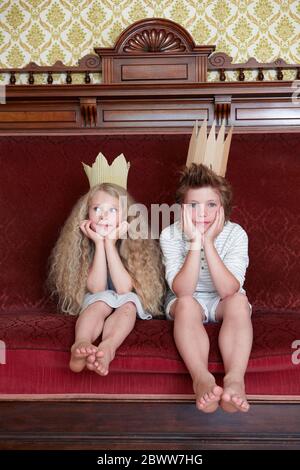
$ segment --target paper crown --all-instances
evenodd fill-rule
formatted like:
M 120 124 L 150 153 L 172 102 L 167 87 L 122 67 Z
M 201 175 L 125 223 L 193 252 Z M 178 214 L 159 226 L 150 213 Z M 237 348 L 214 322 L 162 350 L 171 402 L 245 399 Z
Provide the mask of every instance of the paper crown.
M 89 180 L 90 187 L 103 183 L 112 183 L 120 186 L 127 190 L 127 181 L 128 173 L 130 166 L 130 162 L 127 162 L 124 155 L 122 154 L 115 158 L 111 165 L 109 165 L 104 155 L 100 152 L 97 157 L 95 161 L 91 167 L 83 163 L 84 170 Z
M 192 163 L 203 164 L 212 169 L 218 176 L 225 176 L 233 128 L 232 126 L 229 131 L 226 139 L 224 142 L 225 128 L 224 121 L 219 131 L 217 138 L 215 136 L 215 120 L 213 123 L 208 138 L 207 135 L 207 123 L 205 119 L 199 130 L 198 121 L 196 121 L 190 141 L 186 165 L 188 168 Z

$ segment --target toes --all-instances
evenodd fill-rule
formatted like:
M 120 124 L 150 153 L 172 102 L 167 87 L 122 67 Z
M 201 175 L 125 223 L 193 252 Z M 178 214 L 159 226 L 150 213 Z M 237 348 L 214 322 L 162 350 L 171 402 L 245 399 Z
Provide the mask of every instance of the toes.
M 206 391 L 195 385 L 196 397 L 196 407 L 200 410 L 204 412 L 209 413 L 213 412 L 217 410 L 223 389 L 215 384 L 215 385 L 208 384 L 206 390 Z M 202 389 L 204 391 L 201 393 Z
M 94 353 L 94 348 L 90 347 L 88 347 L 87 349 L 86 347 L 86 351 L 89 355 L 90 354 Z
M 217 401 L 207 402 L 205 404 L 201 403 L 197 402 L 196 403 L 196 407 L 201 411 L 207 413 L 212 413 L 216 411 L 219 405 Z
M 84 356 L 84 354 L 81 349 L 77 348 L 76 350 L 75 348 L 74 355 L 74 356 L 78 358 L 78 357 L 80 358 Z
M 233 395 L 231 398 L 232 402 L 239 406 L 241 406 L 241 405 L 243 402 L 244 401 L 243 398 L 239 397 L 240 396 Z
M 196 400 L 196 406 L 197 408 L 202 410 L 207 406 L 207 402 L 205 401 L 203 397 L 200 397 L 202 398 Z
M 224 405 L 222 407 L 224 410 L 228 412 L 239 411 L 247 412 L 249 410 L 250 406 L 246 399 L 238 395 L 231 395 L 228 393 L 223 393 L 222 397 L 222 401 Z
M 232 402 L 242 411 L 248 411 L 249 407 L 250 407 L 247 401 L 243 398 L 239 396 L 232 396 Z
M 223 391 L 222 387 L 216 385 L 216 387 L 215 385 L 212 391 L 215 396 L 219 398 L 220 398 L 223 392 Z
M 241 405 L 241 407 L 242 411 L 247 412 L 249 410 L 250 406 L 248 402 L 246 401 L 244 401 Z
M 91 370 L 92 372 L 94 369 L 94 364 L 92 363 L 87 362 L 86 365 L 87 369 Z
M 75 355 L 80 356 L 86 357 L 87 355 L 92 353 L 93 351 L 93 349 L 89 347 L 79 347 L 81 348 L 76 348 L 74 352 L 75 352 Z
M 94 354 L 90 354 L 87 358 L 87 363 L 94 364 L 94 363 L 96 359 L 95 355 Z
M 97 369 L 97 371 L 99 374 L 104 376 L 108 374 L 108 372 L 107 368 L 106 368 L 103 366 L 99 366 L 95 369 Z
M 95 361 L 93 364 L 94 370 L 101 375 L 103 375 L 103 376 L 108 374 L 108 369 L 105 365 L 98 361 L 97 362 L 97 357 Z

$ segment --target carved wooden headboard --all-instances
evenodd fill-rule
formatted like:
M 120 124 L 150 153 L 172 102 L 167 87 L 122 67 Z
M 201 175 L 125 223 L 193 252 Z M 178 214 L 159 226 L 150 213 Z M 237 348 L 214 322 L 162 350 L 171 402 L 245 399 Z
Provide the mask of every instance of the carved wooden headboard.
M 52 66 L 42 66 L 32 63 L 21 69 L 0 69 L 0 73 L 8 74 L 8 84 L 5 88 L 6 102 L 0 106 L 0 135 L 31 134 L 55 134 L 166 133 L 189 133 L 195 120 L 207 119 L 210 125 L 215 118 L 218 125 L 223 120 L 234 127 L 234 132 L 300 132 L 300 64 L 287 64 L 282 59 L 266 64 L 259 63 L 253 58 L 242 64 L 233 64 L 231 58 L 223 53 L 213 53 L 215 46 L 197 46 L 187 31 L 179 25 L 167 19 L 146 19 L 134 23 L 121 34 L 113 48 L 95 48 L 96 55 L 90 54 L 82 58 L 76 66 L 71 67 L 58 62 Z M 294 70 L 294 81 L 283 80 L 285 69 Z M 264 76 L 272 69 L 276 79 L 266 81 Z M 54 82 L 56 74 L 66 77 L 64 84 Z M 82 84 L 73 83 L 73 76 L 82 76 Z M 18 84 L 18 77 L 27 78 L 27 84 Z M 251 71 L 252 81 L 246 81 L 246 75 Z

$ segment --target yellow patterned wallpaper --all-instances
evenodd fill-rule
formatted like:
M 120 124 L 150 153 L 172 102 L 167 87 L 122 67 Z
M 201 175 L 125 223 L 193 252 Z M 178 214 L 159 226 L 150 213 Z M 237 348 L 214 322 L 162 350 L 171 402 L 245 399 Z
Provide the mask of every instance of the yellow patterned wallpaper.
M 189 31 L 197 44 L 216 44 L 218 51 L 223 51 L 232 56 L 235 62 L 243 62 L 253 55 L 260 62 L 268 62 L 280 57 L 291 63 L 300 63 L 300 0 L 161 0 L 0 0 L 0 67 L 21 67 L 32 61 L 42 65 L 51 65 L 58 59 L 69 65 L 76 65 L 78 59 L 88 53 L 93 53 L 93 47 L 111 47 L 120 32 L 133 22 L 146 17 L 159 17 L 171 19 L 179 23 Z M 285 78 L 293 79 L 293 72 L 285 71 Z M 1 81 L 6 81 L 6 77 L 0 76 Z M 100 80 L 95 76 L 94 81 Z

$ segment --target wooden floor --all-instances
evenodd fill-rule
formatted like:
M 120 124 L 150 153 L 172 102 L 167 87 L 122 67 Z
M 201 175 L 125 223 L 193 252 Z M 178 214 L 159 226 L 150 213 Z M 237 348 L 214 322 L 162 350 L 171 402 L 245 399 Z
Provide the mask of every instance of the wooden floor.
M 197 411 L 192 397 L 168 397 L 100 396 L 53 396 L 0 396 L 0 449 L 103 449 L 136 450 L 158 449 L 201 450 L 218 449 L 300 449 L 300 397 L 254 397 L 250 399 L 252 409 L 247 413 L 226 414 L 221 409 L 212 414 L 205 414 Z

